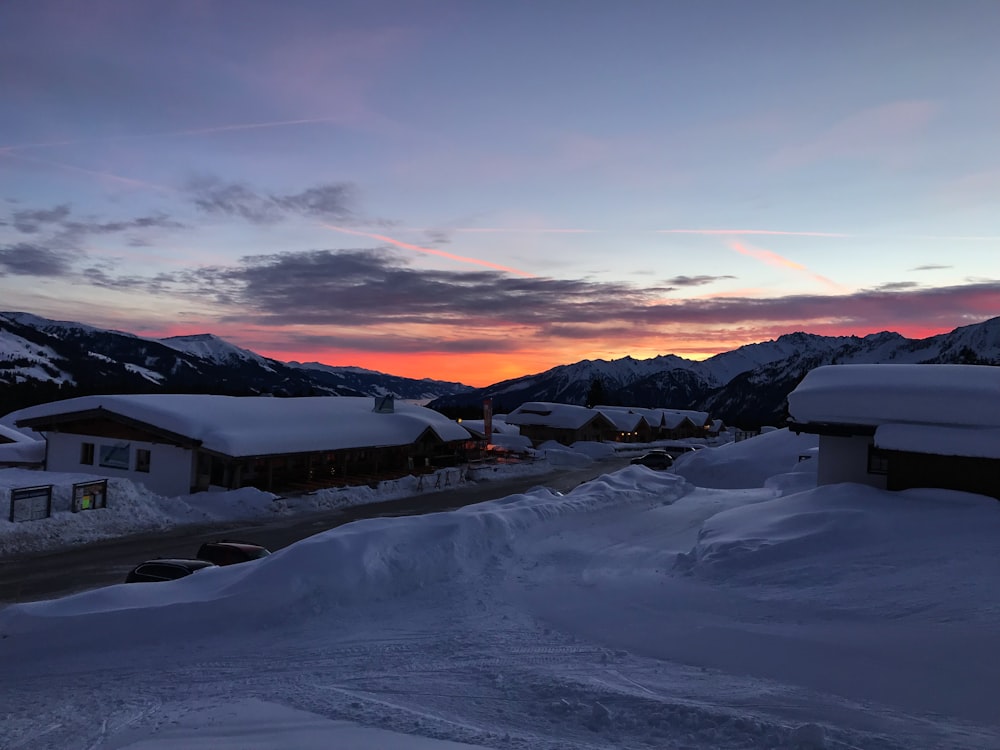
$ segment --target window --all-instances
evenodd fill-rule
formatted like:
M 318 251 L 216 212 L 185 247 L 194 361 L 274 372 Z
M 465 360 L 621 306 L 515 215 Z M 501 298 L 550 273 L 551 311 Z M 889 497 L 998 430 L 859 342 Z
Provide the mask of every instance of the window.
M 95 447 L 93 443 L 82 443 L 81 446 L 80 463 L 83 465 L 93 465 L 94 461 L 94 449 Z
M 889 466 L 889 461 L 888 454 L 883 450 L 870 446 L 868 454 L 868 473 L 873 474 L 878 474 L 883 475 L 888 474 Z
M 146 449 L 136 449 L 136 463 L 135 470 L 138 472 L 149 473 L 150 470 L 151 454 L 150 450 Z
M 101 445 L 99 451 L 99 466 L 107 468 L 112 468 L 128 470 L 130 467 L 130 443 L 120 443 L 113 445 Z

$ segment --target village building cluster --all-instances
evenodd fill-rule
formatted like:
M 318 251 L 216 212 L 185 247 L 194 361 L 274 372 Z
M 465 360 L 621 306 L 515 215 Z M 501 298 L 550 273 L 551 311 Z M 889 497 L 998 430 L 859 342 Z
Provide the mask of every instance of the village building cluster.
M 432 409 L 383 397 L 320 397 L 286 398 L 167 394 L 87 396 L 33 406 L 8 416 L 0 427 L 0 467 L 25 467 L 132 479 L 165 496 L 176 496 L 214 488 L 231 489 L 250 486 L 269 491 L 285 492 L 370 483 L 477 461 L 495 450 L 529 454 L 531 449 L 553 442 L 568 446 L 581 442 L 646 443 L 712 438 L 727 428 L 703 411 L 602 405 L 592 407 L 550 402 L 526 402 L 508 414 L 456 422 Z M 788 397 L 789 429 L 819 435 L 817 478 L 820 484 L 855 482 L 891 490 L 926 487 L 960 490 L 1000 497 L 1000 367 L 965 365 L 829 365 L 811 370 Z

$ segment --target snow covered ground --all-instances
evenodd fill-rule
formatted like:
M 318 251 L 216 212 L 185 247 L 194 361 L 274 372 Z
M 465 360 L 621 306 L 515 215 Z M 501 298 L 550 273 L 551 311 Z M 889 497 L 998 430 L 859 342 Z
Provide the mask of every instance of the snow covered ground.
M 0 611 L 0 748 L 163 750 L 167 748 L 373 748 L 437 750 L 469 746 L 526 750 L 612 748 L 912 750 L 916 748 L 1000 748 L 996 697 L 1000 688 L 1000 504 L 990 498 L 946 491 L 885 492 L 858 485 L 816 486 L 812 444 L 778 430 L 757 438 L 680 458 L 673 474 L 631 466 L 560 495 L 542 489 L 443 514 L 359 521 L 309 538 L 252 564 L 210 569 L 173 583 L 117 585 L 51 601 L 12 605 Z

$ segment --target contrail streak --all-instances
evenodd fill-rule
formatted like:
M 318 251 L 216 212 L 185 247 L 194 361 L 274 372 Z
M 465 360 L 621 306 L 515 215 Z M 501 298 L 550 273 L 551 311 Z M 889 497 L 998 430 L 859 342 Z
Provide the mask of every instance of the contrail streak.
M 854 235 L 843 233 L 800 231 L 791 231 L 748 229 L 667 229 L 663 230 L 654 230 L 658 233 L 667 234 L 686 234 L 716 236 L 755 235 L 780 236 L 794 236 L 840 238 L 854 237 Z
M 95 171 L 69 164 L 47 160 L 36 157 L 30 157 L 20 154 L 0 150 L 0 157 L 6 157 L 82 174 L 118 182 L 132 187 L 153 190 L 172 194 L 181 192 L 173 188 L 123 176 L 108 172 Z
M 138 134 L 128 134 L 85 139 L 73 139 L 67 140 L 29 143 L 0 146 L 0 152 L 8 152 L 57 146 L 76 145 L 90 143 L 163 137 L 192 136 L 226 132 L 334 122 L 342 118 L 336 117 L 323 117 L 253 123 L 235 124 Z
M 360 231 L 325 223 L 319 224 L 330 230 L 352 235 L 361 236 L 387 243 L 401 248 L 438 256 L 465 263 L 473 264 L 490 268 L 525 277 L 533 278 L 534 275 L 524 271 L 483 260 L 459 255 L 433 248 L 429 248 L 405 242 L 383 235 Z
M 787 268 L 803 274 L 838 291 L 843 291 L 843 287 L 830 279 L 813 272 L 805 266 L 766 249 L 755 248 L 746 246 L 738 242 L 731 242 L 730 247 L 735 251 L 756 259 L 768 265 Z

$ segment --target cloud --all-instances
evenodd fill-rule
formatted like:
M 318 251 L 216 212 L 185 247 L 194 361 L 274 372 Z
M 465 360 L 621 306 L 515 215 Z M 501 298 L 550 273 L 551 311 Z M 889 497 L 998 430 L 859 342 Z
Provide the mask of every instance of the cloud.
M 12 225 L 20 232 L 26 234 L 34 234 L 42 231 L 52 224 L 61 224 L 69 215 L 71 210 L 69 204 L 60 204 L 51 209 L 30 209 L 15 211 L 12 215 Z
M 67 252 L 27 243 L 17 243 L 17 244 L 0 247 L 0 275 L 36 276 L 43 277 L 62 277 L 70 274 L 75 256 Z
M 881 284 L 876 287 L 877 290 L 890 291 L 895 291 L 915 288 L 919 286 L 916 282 L 908 281 L 901 281 L 899 282 L 889 282 Z
M 50 238 L 43 244 L 60 247 L 75 247 L 88 235 L 104 235 L 132 231 L 142 231 L 152 229 L 179 229 L 185 227 L 181 223 L 173 220 L 164 214 L 158 214 L 117 221 L 102 221 L 90 216 L 83 220 L 70 220 L 71 210 L 69 204 L 61 204 L 48 209 L 23 209 L 12 213 L 12 223 L 15 229 L 23 234 L 37 234 L 47 232 Z
M 213 297 L 242 311 L 228 318 L 252 325 L 332 327 L 334 337 L 362 350 L 368 336 L 376 336 L 382 343 L 371 342 L 371 351 L 389 351 L 393 334 L 408 341 L 414 326 L 426 341 L 425 351 L 468 345 L 447 341 L 480 341 L 479 351 L 491 351 L 495 340 L 516 341 L 519 348 L 534 339 L 628 339 L 695 326 L 730 328 L 745 325 L 798 330 L 833 325 L 860 330 L 877 330 L 897 326 L 946 327 L 995 315 L 1000 280 L 933 289 L 893 285 L 846 294 L 800 295 L 773 298 L 721 297 L 664 300 L 668 286 L 641 287 L 617 282 L 512 276 L 492 270 L 420 270 L 408 267 L 406 256 L 368 249 L 342 251 L 319 250 L 248 257 L 235 266 L 203 269 L 178 281 L 199 298 Z
M 941 265 L 930 264 L 926 265 L 923 265 L 912 268 L 911 271 L 923 271 L 944 270 L 952 268 L 954 266 L 945 265 Z
M 206 213 L 237 217 L 256 224 L 275 223 L 294 215 L 331 220 L 345 221 L 354 220 L 355 216 L 352 206 L 357 189 L 351 183 L 328 183 L 309 188 L 299 193 L 287 194 L 263 194 L 242 183 L 222 181 L 213 177 L 200 177 L 189 181 L 188 188 L 196 207 Z
M 405 242 L 386 235 L 373 233 L 347 228 L 326 223 L 320 225 L 330 230 L 376 240 L 399 248 L 437 256 L 472 265 L 476 265 L 497 270 L 516 275 L 527 277 L 532 277 L 530 273 L 511 267 L 495 263 L 491 261 L 465 256 L 437 249 Z
M 737 242 L 731 242 L 730 247 L 737 252 L 754 258 L 768 265 L 792 270 L 834 289 L 841 290 L 841 286 L 832 280 L 812 271 L 805 266 L 782 256 L 772 251 L 754 247 Z
M 709 275 L 687 276 L 682 275 L 671 278 L 666 281 L 667 284 L 676 287 L 689 287 L 706 285 L 719 280 L 735 279 L 738 277 L 731 275 L 721 275 L 715 276 Z

